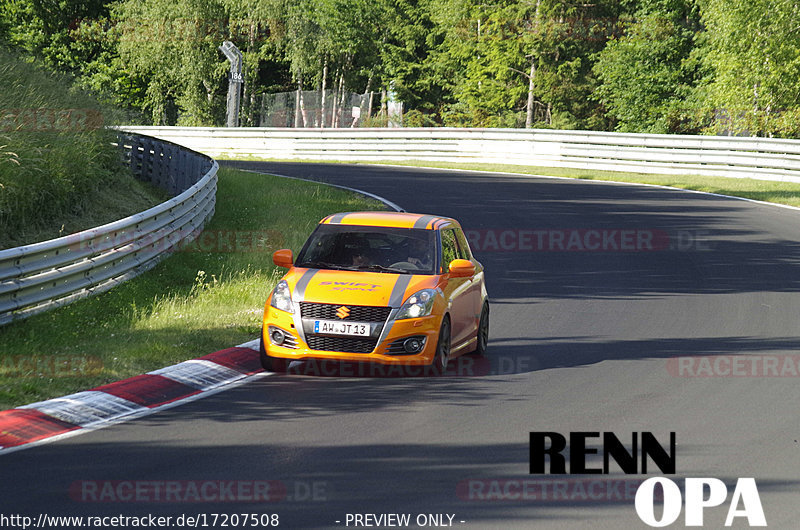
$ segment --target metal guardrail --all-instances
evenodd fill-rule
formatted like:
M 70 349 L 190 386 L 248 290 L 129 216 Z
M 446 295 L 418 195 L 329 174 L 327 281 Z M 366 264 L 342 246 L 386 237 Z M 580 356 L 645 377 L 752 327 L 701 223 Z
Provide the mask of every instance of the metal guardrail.
M 407 160 L 498 163 L 537 166 L 652 173 L 710 175 L 800 182 L 800 141 L 762 138 L 610 133 L 588 131 L 497 129 L 412 128 L 352 129 L 233 128 L 126 127 L 124 129 L 169 140 L 215 157 L 339 160 L 366 161 L 385 160 L 400 161 Z
M 166 189 L 173 198 L 148 210 L 105 225 L 56 239 L 0 251 L 0 325 L 107 290 L 151 268 L 161 259 L 195 237 L 214 213 L 216 196 L 218 163 L 211 158 L 176 144 L 151 137 L 120 132 L 118 144 L 125 161 L 137 178 Z

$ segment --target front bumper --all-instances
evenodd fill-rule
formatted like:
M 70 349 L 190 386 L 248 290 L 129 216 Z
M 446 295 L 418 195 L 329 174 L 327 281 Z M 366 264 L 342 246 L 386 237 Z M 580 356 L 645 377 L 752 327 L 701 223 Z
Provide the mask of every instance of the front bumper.
M 328 359 L 342 361 L 379 363 L 386 365 L 418 366 L 431 364 L 435 354 L 442 315 L 431 315 L 414 319 L 393 320 L 395 309 L 380 328 L 378 336 L 370 339 L 355 339 L 334 335 L 320 335 L 309 333 L 308 320 L 303 321 L 297 314 L 293 315 L 267 305 L 263 322 L 263 343 L 268 356 L 292 360 L 315 359 Z M 403 351 L 402 343 L 406 338 L 416 338 L 424 339 L 424 348 L 418 353 L 410 354 Z M 279 329 L 290 339 L 282 345 L 275 344 L 270 337 L 270 327 Z M 336 347 L 341 346 L 359 351 L 342 351 Z M 298 329 L 299 325 L 305 327 L 301 333 Z

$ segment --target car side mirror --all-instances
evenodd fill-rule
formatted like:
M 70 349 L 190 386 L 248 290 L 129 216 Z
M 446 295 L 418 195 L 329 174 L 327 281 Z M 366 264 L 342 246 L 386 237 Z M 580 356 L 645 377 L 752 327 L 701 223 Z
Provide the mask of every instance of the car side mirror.
M 292 268 L 294 260 L 292 250 L 288 249 L 281 249 L 274 252 L 272 256 L 273 262 L 276 266 L 287 268 Z
M 475 273 L 475 265 L 471 261 L 462 259 L 455 259 L 449 263 L 449 273 L 451 278 L 472 277 Z

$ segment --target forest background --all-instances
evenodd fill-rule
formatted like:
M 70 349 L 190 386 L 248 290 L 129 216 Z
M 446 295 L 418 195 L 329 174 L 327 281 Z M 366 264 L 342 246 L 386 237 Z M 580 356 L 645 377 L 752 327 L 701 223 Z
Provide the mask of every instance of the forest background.
M 74 76 L 77 84 L 110 105 L 127 110 L 127 121 L 135 124 L 211 126 L 224 124 L 229 65 L 217 46 L 229 39 L 244 53 L 244 76 L 241 125 L 259 125 L 258 112 L 270 94 L 312 91 L 330 95 L 328 106 L 345 105 L 344 94 L 364 94 L 369 107 L 358 125 L 385 126 L 388 101 L 403 102 L 403 126 L 525 127 L 659 133 L 708 134 L 797 137 L 800 130 L 800 15 L 796 0 L 93 0 L 4 0 L 0 5 L 0 43 L 41 66 Z

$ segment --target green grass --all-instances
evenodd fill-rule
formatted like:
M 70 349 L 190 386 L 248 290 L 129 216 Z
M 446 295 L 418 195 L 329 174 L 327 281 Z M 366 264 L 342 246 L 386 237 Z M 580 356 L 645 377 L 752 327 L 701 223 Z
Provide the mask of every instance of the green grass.
M 506 164 L 458 163 L 423 161 L 378 161 L 366 162 L 281 159 L 231 158 L 228 160 L 273 161 L 316 163 L 364 164 L 380 164 L 406 166 L 487 171 L 494 172 L 552 176 L 589 180 L 611 181 L 649 184 L 728 195 L 800 207 L 800 183 L 769 181 L 753 179 L 690 175 L 665 175 L 623 172 L 528 166 Z
M 41 241 L 110 222 L 146 209 L 164 201 L 167 194 L 136 180 L 122 164 L 117 149 L 110 144 L 116 137 L 115 132 L 101 128 L 114 122 L 113 110 L 103 108 L 92 96 L 73 87 L 72 78 L 48 72 L 0 47 L 0 185 L 0 249 Z
M 106 293 L 45 313 L 0 328 L 0 408 L 6 408 L 86 389 L 200 356 L 256 338 L 259 332 L 263 305 L 283 270 L 272 266 L 271 253 L 278 248 L 291 248 L 297 252 L 318 221 L 328 214 L 343 211 L 384 209 L 381 203 L 329 186 L 222 168 L 219 173 L 216 213 L 197 245 L 166 259 L 152 270 Z M 264 239 L 259 245 L 252 245 L 252 237 Z M 238 235 L 241 241 L 236 245 L 230 235 Z M 47 363 L 51 360 L 59 363 L 55 368 Z

